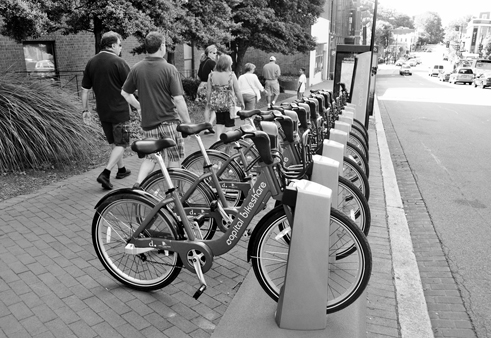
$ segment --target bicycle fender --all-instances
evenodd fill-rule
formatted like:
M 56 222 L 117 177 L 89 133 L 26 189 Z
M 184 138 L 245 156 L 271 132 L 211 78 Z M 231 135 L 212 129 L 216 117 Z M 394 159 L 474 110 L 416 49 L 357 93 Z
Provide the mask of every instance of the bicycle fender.
M 100 204 L 101 204 L 109 198 L 115 195 L 124 193 L 127 194 L 132 194 L 141 196 L 146 198 L 153 202 L 158 203 L 159 201 L 156 197 L 149 193 L 145 191 L 139 189 L 125 188 L 120 188 L 122 189 L 117 189 L 106 194 L 103 198 L 98 201 L 94 208 L 95 209 L 97 209 Z

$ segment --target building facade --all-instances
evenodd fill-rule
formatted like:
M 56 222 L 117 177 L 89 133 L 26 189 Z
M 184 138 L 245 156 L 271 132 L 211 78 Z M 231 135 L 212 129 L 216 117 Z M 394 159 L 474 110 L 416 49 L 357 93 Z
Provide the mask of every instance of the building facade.
M 473 54 L 480 54 L 482 50 L 484 45 L 491 41 L 491 12 L 480 12 L 476 18 L 471 19 L 468 24 L 465 36 L 463 40 L 463 45 L 460 49 Z

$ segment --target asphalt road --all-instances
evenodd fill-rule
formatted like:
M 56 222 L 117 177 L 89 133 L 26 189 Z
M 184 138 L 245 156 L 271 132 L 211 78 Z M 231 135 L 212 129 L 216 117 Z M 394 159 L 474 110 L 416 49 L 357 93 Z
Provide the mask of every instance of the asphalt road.
M 428 59 L 413 69 L 413 76 L 399 76 L 399 67 L 383 65 L 379 67 L 376 89 L 379 101 L 387 110 L 439 237 L 453 274 L 458 283 L 466 307 L 476 329 L 478 337 L 491 337 L 491 141 L 491 88 L 482 90 L 468 85 L 442 83 L 428 76 L 428 66 L 433 62 Z

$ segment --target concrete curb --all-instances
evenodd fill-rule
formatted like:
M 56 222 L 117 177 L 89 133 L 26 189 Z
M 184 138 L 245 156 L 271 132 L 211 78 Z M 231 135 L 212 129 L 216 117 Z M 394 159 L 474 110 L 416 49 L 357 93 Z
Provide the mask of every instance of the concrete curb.
M 383 183 L 386 197 L 386 202 L 389 230 L 389 237 L 391 245 L 391 254 L 393 262 L 393 269 L 398 315 L 402 338 L 425 338 L 434 337 L 419 272 L 405 213 L 393 165 L 391 158 L 377 99 L 375 99 L 374 114 L 382 168 Z

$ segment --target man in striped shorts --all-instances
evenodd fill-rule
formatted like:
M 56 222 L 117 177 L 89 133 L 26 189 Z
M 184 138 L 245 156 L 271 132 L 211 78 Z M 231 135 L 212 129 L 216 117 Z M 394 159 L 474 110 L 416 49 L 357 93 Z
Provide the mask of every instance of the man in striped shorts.
M 180 133 L 175 130 L 181 122 L 191 123 L 186 103 L 183 96 L 184 92 L 180 76 L 175 66 L 168 63 L 164 58 L 166 50 L 164 34 L 156 32 L 150 32 L 145 39 L 145 47 L 147 51 L 147 57 L 133 66 L 123 86 L 121 93 L 126 101 L 141 112 L 141 124 L 144 138 L 157 138 L 170 137 L 176 141 L 176 147 L 166 148 L 166 165 L 170 167 L 179 167 L 180 161 L 184 156 L 184 142 Z M 151 154 L 143 161 L 134 187 L 137 188 L 146 176 L 153 171 L 156 161 Z M 138 91 L 138 100 L 132 94 Z

